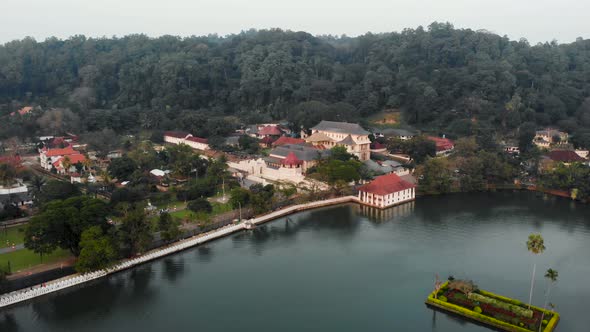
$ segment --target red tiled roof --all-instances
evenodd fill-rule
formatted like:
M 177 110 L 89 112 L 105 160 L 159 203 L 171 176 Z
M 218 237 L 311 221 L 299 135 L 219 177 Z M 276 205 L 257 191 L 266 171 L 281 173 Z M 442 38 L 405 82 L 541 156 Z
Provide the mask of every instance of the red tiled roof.
M 554 151 L 550 151 L 548 155 L 551 160 L 562 162 L 568 162 L 585 161 L 587 160 L 583 158 L 577 154 L 573 151 L 569 150 L 552 150 Z
M 288 137 L 286 136 L 281 136 L 283 137 L 279 137 L 273 144 L 273 146 L 279 146 L 287 144 L 301 144 L 305 143 L 305 140 L 304 139 Z
M 371 182 L 360 187 L 359 190 L 360 191 L 366 192 L 378 195 L 385 195 L 404 190 L 412 188 L 415 188 L 415 185 L 407 181 L 401 179 L 398 175 L 392 173 L 390 174 L 384 175 L 377 177 Z
M 428 136 L 427 138 L 435 143 L 437 152 L 438 151 L 442 151 L 449 150 L 454 148 L 454 143 L 452 140 L 445 138 L 441 138 L 432 136 Z
M 71 166 L 72 165 L 74 165 L 78 163 L 83 163 L 86 159 L 86 157 L 82 154 L 77 153 L 79 154 L 68 155 L 67 157 L 69 158 Z M 65 156 L 60 158 L 55 162 L 52 164 L 56 167 L 58 167 L 65 158 Z
M 287 154 L 287 156 L 280 162 L 284 165 L 298 165 L 302 164 L 302 161 L 298 159 L 294 152 L 292 151 Z
M 167 131 L 168 132 L 164 132 L 164 136 L 167 136 L 177 138 L 187 138 L 185 137 L 191 134 L 185 132 Z
M 204 138 L 196 137 L 192 136 L 186 139 L 186 140 L 199 143 L 207 144 L 208 142 L 208 140 Z
M 70 146 L 68 146 L 68 147 L 60 149 L 50 149 L 44 152 L 47 157 L 61 156 L 68 155 L 78 154 L 80 153 L 76 151 Z
M 28 106 L 26 107 L 22 107 L 24 108 L 20 109 L 16 112 L 13 112 L 9 114 L 12 116 L 13 116 L 17 113 L 21 114 L 19 115 L 24 115 L 32 111 L 33 109 L 33 107 Z
M 278 136 L 282 135 L 282 131 L 276 126 L 266 126 L 259 129 L 258 134 L 260 135 L 269 136 Z
M 270 144 L 274 142 L 275 140 L 274 138 L 270 136 L 267 136 L 263 138 L 260 141 L 261 143 Z

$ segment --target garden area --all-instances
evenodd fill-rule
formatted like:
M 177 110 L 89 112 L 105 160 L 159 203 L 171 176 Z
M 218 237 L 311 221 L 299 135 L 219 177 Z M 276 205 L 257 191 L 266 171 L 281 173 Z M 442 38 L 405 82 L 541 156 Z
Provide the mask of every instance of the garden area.
M 554 311 L 554 305 L 550 302 L 550 297 L 552 285 L 557 282 L 558 274 L 556 270 L 549 268 L 544 276 L 548 281 L 548 287 L 546 291 L 543 308 L 531 305 L 533 295 L 536 266 L 535 261 L 532 273 L 530 295 L 528 304 L 517 300 L 497 295 L 480 289 L 472 281 L 464 280 L 456 280 L 451 275 L 446 283 L 441 283 L 437 277 L 434 289 L 425 302 L 428 306 L 440 309 L 504 331 L 512 331 L 525 332 L 529 331 L 542 332 L 550 332 L 554 330 L 559 320 L 559 314 Z M 541 254 L 546 250 L 543 237 L 539 234 L 530 234 L 526 243 L 527 250 L 536 256 Z
M 480 289 L 471 281 L 457 280 L 449 280 L 440 286 L 440 288 L 429 295 L 425 304 L 460 315 L 478 322 L 508 331 L 537 331 L 548 332 L 553 331 L 559 319 L 559 315 L 552 311 L 528 305 L 520 301 L 497 295 Z

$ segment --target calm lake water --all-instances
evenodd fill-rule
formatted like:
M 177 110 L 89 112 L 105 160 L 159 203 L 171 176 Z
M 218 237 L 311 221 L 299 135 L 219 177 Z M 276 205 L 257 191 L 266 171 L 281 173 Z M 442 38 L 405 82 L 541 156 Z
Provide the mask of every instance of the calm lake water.
M 529 232 L 542 232 L 548 250 L 538 258 L 537 285 L 533 303 L 542 305 L 545 286 L 544 271 L 550 267 L 559 270 L 559 280 L 552 292 L 552 301 L 562 315 L 558 332 L 589 331 L 590 319 L 586 309 L 590 307 L 590 207 L 563 199 L 528 193 L 503 192 L 421 198 L 417 201 L 381 212 L 351 204 L 301 213 L 269 223 L 255 230 L 237 234 L 81 287 L 35 300 L 0 312 L 0 331 L 340 331 L 489 331 L 484 328 L 426 308 L 424 301 L 433 286 L 435 275 L 473 279 L 481 288 L 527 301 L 533 259 L 524 246 Z

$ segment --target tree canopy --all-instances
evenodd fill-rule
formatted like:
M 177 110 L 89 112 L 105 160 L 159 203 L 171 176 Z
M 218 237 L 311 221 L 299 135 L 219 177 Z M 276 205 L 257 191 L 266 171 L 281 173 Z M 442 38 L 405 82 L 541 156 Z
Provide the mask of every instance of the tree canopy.
M 401 108 L 406 121 L 416 126 L 459 135 L 468 135 L 489 123 L 499 130 L 514 130 L 527 121 L 540 126 L 559 125 L 571 132 L 589 133 L 590 117 L 590 41 L 580 39 L 570 44 L 546 43 L 531 45 L 524 39 L 516 41 L 489 32 L 454 28 L 450 23 L 435 23 L 428 26 L 396 32 L 347 37 L 316 36 L 303 32 L 284 31 L 277 29 L 244 32 L 223 37 L 214 35 L 184 38 L 169 36 L 150 38 L 144 35 L 132 35 L 119 38 L 89 38 L 78 35 L 65 40 L 50 38 L 42 42 L 29 38 L 0 45 L 0 101 L 6 114 L 25 104 L 40 104 L 45 111 L 9 117 L 0 124 L 0 138 L 30 135 L 46 131 L 52 134 L 74 130 L 100 133 L 107 127 L 118 133 L 133 129 L 163 130 L 180 129 L 202 137 L 223 137 L 233 129 L 229 114 L 252 120 L 288 119 L 297 127 L 314 125 L 320 119 L 356 121 L 384 109 Z

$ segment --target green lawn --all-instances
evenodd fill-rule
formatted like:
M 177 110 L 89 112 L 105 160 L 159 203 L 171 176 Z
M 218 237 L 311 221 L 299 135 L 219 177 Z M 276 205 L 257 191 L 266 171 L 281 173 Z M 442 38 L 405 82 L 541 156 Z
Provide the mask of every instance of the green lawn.
M 5 229 L 0 227 L 0 248 L 4 248 L 9 246 L 14 243 L 15 244 L 19 244 L 24 243 L 24 230 L 26 227 L 26 225 L 19 225 L 21 226 L 10 227 Z M 7 240 L 10 244 L 7 246 Z
M 10 260 L 11 272 L 13 273 L 43 263 L 52 263 L 71 256 L 70 252 L 66 250 L 60 249 L 55 250 L 52 254 L 44 255 L 42 262 L 39 255 L 27 249 L 21 249 L 10 253 L 0 254 L 0 269 L 6 270 Z
M 233 209 L 230 203 L 221 203 L 213 202 L 211 203 L 212 207 L 212 211 L 211 215 L 213 216 L 227 212 L 231 211 Z

